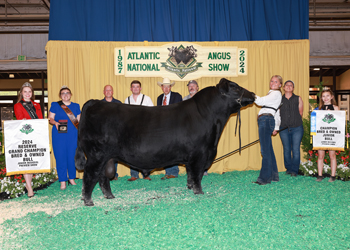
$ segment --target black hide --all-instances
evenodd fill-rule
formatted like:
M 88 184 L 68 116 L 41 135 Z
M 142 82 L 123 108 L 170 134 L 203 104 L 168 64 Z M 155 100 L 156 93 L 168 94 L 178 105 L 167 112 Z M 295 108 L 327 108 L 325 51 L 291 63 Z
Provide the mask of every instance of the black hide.
M 147 107 L 143 106 L 104 102 L 96 100 L 90 100 L 84 104 L 79 126 L 78 143 L 75 159 L 77 169 L 84 169 L 83 188 L 82 193 L 85 205 L 92 206 L 91 194 L 98 181 L 105 198 L 114 198 L 110 188 L 109 180 L 106 176 L 113 177 L 114 161 L 120 161 L 147 174 L 153 169 L 182 164 L 186 165 L 187 177 L 187 187 L 197 194 L 202 194 L 201 182 L 204 171 L 210 167 L 216 155 L 218 142 L 224 127 L 231 114 L 236 113 L 241 108 L 254 102 L 255 94 L 224 78 L 214 87 L 207 87 L 200 91 L 191 99 L 167 106 Z

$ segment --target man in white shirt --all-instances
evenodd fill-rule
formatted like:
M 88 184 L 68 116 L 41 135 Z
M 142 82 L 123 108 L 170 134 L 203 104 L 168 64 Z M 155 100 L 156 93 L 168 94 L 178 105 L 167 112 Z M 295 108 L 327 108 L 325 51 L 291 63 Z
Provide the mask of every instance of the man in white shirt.
M 132 95 L 126 98 L 124 103 L 127 104 L 135 105 L 150 106 L 154 106 L 152 101 L 151 98 L 143 94 L 141 94 L 141 82 L 137 80 L 133 80 L 130 85 L 130 89 L 132 93 Z M 127 180 L 130 181 L 134 181 L 138 179 L 139 179 L 139 171 L 134 169 L 130 168 L 130 172 L 131 178 Z M 144 179 L 151 180 L 149 176 L 145 178 L 143 175 Z
M 137 80 L 133 80 L 131 83 L 130 88 L 132 95 L 126 98 L 124 103 L 127 104 L 137 105 L 148 106 L 154 106 L 152 101 L 151 98 L 141 93 L 142 88 L 141 87 L 141 82 Z

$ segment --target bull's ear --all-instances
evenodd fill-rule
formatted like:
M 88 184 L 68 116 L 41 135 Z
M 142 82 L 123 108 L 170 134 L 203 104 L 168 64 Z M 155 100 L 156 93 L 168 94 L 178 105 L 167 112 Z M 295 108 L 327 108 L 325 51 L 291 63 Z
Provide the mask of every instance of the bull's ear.
M 220 92 L 225 92 L 225 93 L 229 92 L 230 82 L 230 81 L 225 78 L 222 78 L 219 83 L 218 83 L 216 87 L 218 88 Z

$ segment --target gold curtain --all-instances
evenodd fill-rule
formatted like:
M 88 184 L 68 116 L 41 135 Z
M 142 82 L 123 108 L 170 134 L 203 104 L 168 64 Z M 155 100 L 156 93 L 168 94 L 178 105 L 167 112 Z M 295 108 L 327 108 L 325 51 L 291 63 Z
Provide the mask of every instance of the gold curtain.
M 125 98 L 131 94 L 130 83 L 134 78 L 114 75 L 114 48 L 128 46 L 158 46 L 166 44 L 165 42 L 88 42 L 63 41 L 50 41 L 46 44 L 48 67 L 48 87 L 49 109 L 51 102 L 58 101 L 59 88 L 63 85 L 67 85 L 73 93 L 72 101 L 80 104 L 81 108 L 88 99 L 103 99 L 103 87 L 108 84 L 112 85 L 114 89 L 114 97 L 124 102 Z M 309 75 L 309 40 L 285 40 L 283 41 L 251 41 L 229 42 L 195 42 L 202 46 L 235 46 L 248 49 L 248 75 L 228 78 L 228 79 L 253 92 L 260 96 L 266 95 L 269 90 L 269 82 L 272 75 L 281 75 L 284 81 L 292 80 L 296 83 L 294 93 L 301 96 L 304 102 L 304 116 L 308 111 Z M 236 170 L 260 170 L 261 164 L 260 144 L 257 143 L 242 151 L 241 155 L 237 153 L 212 165 L 209 172 L 221 173 Z M 241 110 L 242 125 L 241 129 L 242 139 L 242 146 L 250 143 L 258 139 L 257 114 L 261 108 L 254 105 Z M 235 137 L 236 115 L 232 115 L 225 127 L 218 146 L 217 158 L 238 148 L 239 144 L 238 131 Z M 142 84 L 142 93 L 151 97 L 152 101 L 156 104 L 157 97 L 162 93 L 161 89 L 157 84 L 163 78 L 153 77 L 138 78 Z M 279 171 L 284 171 L 282 143 L 278 135 L 272 138 Z M 197 80 L 200 89 L 217 84 L 221 78 L 213 77 L 205 77 Z M 187 82 L 177 81 L 172 91 L 178 92 L 183 96 L 188 95 Z M 130 175 L 130 170 L 125 166 L 118 163 L 118 170 L 119 176 Z M 52 167 L 55 167 L 55 161 L 52 153 Z M 185 173 L 184 167 L 180 167 L 180 173 Z

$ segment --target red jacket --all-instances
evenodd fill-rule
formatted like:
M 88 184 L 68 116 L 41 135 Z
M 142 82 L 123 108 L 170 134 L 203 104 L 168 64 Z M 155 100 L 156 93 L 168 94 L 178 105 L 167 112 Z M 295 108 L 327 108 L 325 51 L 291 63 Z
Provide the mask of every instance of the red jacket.
M 21 103 L 19 102 L 14 105 L 14 109 L 15 115 L 17 119 L 17 120 L 21 120 L 25 118 L 27 119 L 31 119 L 30 115 L 28 113 Z M 41 110 L 40 104 L 37 103 L 32 101 L 33 104 L 36 110 L 36 113 L 39 119 L 43 119 L 43 116 Z

